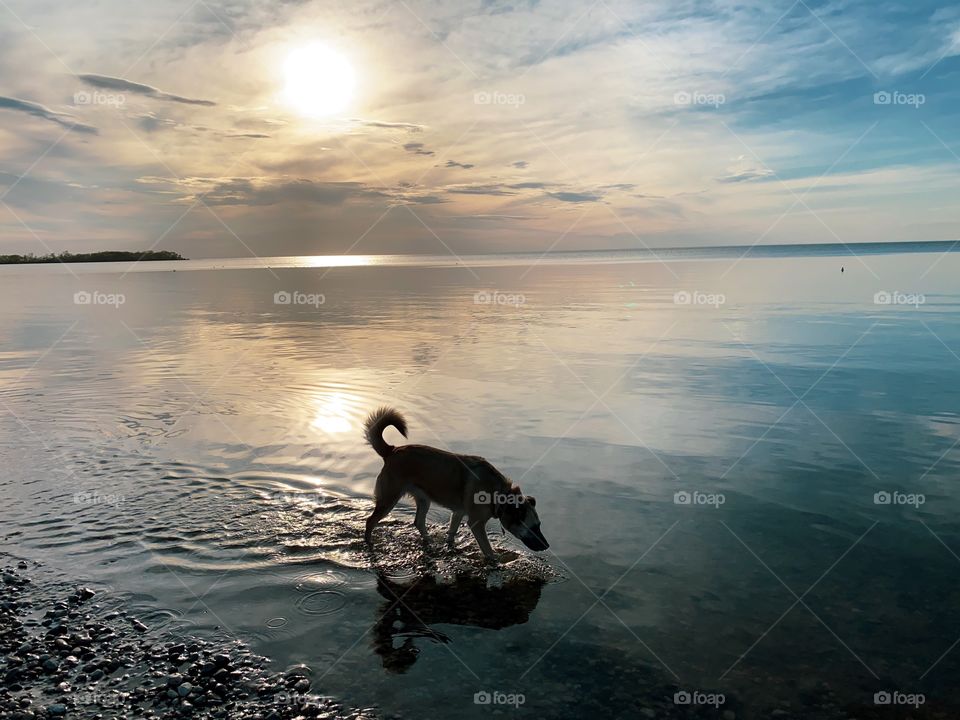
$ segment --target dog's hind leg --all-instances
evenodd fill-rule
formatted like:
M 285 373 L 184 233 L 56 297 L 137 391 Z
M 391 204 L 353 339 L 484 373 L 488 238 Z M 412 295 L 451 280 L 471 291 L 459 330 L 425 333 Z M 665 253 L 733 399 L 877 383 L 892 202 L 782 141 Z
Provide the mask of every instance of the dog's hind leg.
M 424 543 L 428 543 L 429 537 L 426 526 L 426 516 L 431 504 L 430 500 L 424 493 L 417 491 L 412 492 L 416 502 L 416 514 L 414 524 L 421 535 Z
M 453 547 L 456 535 L 464 516 L 464 513 L 454 511 L 451 516 L 449 529 L 447 536 L 447 544 L 449 547 Z
M 365 535 L 365 540 L 368 545 L 372 545 L 372 533 L 378 523 L 390 513 L 402 496 L 404 491 L 403 485 L 396 483 L 387 475 L 382 470 L 376 482 L 375 493 L 376 505 L 366 522 Z

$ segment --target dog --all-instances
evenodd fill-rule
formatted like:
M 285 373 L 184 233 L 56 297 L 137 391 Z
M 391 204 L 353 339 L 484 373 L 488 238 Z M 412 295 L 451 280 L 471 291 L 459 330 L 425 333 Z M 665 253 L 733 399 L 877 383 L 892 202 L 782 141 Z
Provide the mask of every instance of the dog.
M 407 425 L 401 414 L 393 408 L 383 407 L 370 414 L 364 425 L 365 439 L 384 460 L 384 465 L 377 479 L 374 492 L 375 507 L 366 522 L 365 542 L 372 547 L 372 534 L 378 523 L 389 514 L 403 495 L 408 493 L 414 497 L 417 509 L 414 524 L 427 544 L 426 515 L 433 501 L 452 511 L 446 545 L 453 547 L 456 534 L 465 515 L 471 531 L 485 557 L 495 563 L 497 558 L 486 534 L 486 523 L 493 518 L 498 519 L 504 528 L 531 549 L 537 551 L 547 550 L 549 545 L 542 532 L 535 497 L 523 495 L 519 488 L 482 457 L 458 454 L 424 445 L 412 444 L 396 447 L 387 443 L 382 436 L 385 429 L 391 425 L 407 438 Z

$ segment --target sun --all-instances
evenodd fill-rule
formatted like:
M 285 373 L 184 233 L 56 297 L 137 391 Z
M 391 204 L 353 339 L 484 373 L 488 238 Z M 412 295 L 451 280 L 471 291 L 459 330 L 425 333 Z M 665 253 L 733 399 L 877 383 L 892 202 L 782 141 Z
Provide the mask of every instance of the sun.
M 284 67 L 285 86 L 283 92 L 283 99 L 305 116 L 324 117 L 340 112 L 346 108 L 353 96 L 355 83 L 355 73 L 350 63 L 344 56 L 322 43 L 314 43 L 291 51 L 287 57 Z

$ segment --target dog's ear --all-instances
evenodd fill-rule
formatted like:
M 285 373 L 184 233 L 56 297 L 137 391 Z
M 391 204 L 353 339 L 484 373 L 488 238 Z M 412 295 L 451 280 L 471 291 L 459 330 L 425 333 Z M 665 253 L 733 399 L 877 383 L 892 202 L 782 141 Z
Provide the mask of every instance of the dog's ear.
M 532 507 L 536 508 L 536 501 L 535 497 L 527 495 L 526 498 L 527 503 Z

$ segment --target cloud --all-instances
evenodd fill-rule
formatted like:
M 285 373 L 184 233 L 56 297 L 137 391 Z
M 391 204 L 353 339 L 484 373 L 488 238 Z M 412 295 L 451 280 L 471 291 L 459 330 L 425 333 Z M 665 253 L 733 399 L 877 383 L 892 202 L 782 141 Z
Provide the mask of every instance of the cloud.
M 511 162 L 511 166 L 518 169 L 524 169 L 528 167 L 528 162 L 524 160 L 516 161 L 512 163 Z
M 407 130 L 411 132 L 420 132 L 427 126 L 413 123 L 366 120 L 355 118 L 351 118 L 351 122 L 354 122 L 369 127 L 387 129 L 394 129 Z
M 354 199 L 382 199 L 389 196 L 382 191 L 356 182 L 318 182 L 306 179 L 286 179 L 278 181 L 260 177 L 226 177 L 222 178 L 192 177 L 179 179 L 147 176 L 139 178 L 137 182 L 144 185 L 170 185 L 178 188 L 186 193 L 180 200 L 190 202 L 199 200 L 208 205 L 266 206 L 284 203 L 339 205 Z
M 474 164 L 466 163 L 462 163 L 452 160 L 448 160 L 444 167 L 451 168 L 455 168 L 470 169 L 476 166 Z
M 137 83 L 120 78 L 95 74 L 81 74 L 77 77 L 91 86 L 103 89 L 142 95 L 156 99 L 191 105 L 206 106 L 216 106 L 215 102 L 209 100 L 189 98 L 162 91 L 157 88 L 148 85 Z
M 50 121 L 79 132 L 91 134 L 97 134 L 98 130 L 94 127 L 80 122 L 73 116 L 67 113 L 57 112 L 37 103 L 4 96 L 0 96 L 0 108 L 24 113 Z
M 769 179 L 774 175 L 773 171 L 768 168 L 760 166 L 741 155 L 736 160 L 734 164 L 727 168 L 726 174 L 716 178 L 717 182 L 724 183 L 733 183 L 759 181 Z
M 516 193 L 499 184 L 489 184 L 487 185 L 473 185 L 449 187 L 445 192 L 456 194 L 476 195 L 499 196 L 504 196 L 515 195 Z
M 429 156 L 435 153 L 431 150 L 426 150 L 424 143 L 416 142 L 408 142 L 403 145 L 403 149 L 408 152 L 418 155 L 424 155 Z
M 272 137 L 271 135 L 257 132 L 223 131 L 204 126 L 185 124 L 170 118 L 159 117 L 153 112 L 139 113 L 133 116 L 138 126 L 147 132 L 152 133 L 162 129 L 169 129 L 181 131 L 192 131 L 212 134 L 219 137 L 235 139 L 241 138 L 246 139 L 267 139 Z
M 602 196 L 598 194 L 589 192 L 581 192 L 560 191 L 547 193 L 549 196 L 563 202 L 576 203 L 597 202 L 601 200 Z

